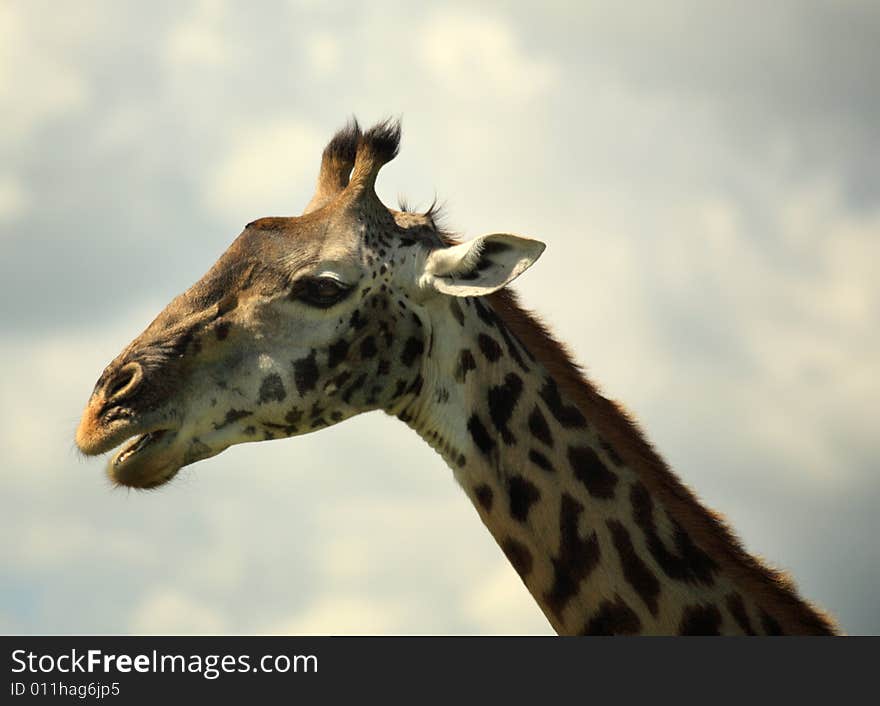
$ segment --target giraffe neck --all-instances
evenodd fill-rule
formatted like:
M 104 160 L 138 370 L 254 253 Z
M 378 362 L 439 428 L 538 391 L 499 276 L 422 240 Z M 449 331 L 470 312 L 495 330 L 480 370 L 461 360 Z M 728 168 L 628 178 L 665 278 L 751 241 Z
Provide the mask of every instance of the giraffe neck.
M 447 311 L 432 311 L 422 391 L 409 407 L 398 414 L 444 457 L 486 525 L 557 632 L 564 634 L 676 633 L 680 634 L 830 632 L 831 624 L 799 598 L 787 581 L 746 554 L 728 531 L 667 471 L 640 436 L 631 443 L 604 418 L 616 408 L 581 380 L 584 394 L 596 396 L 597 404 L 589 405 L 573 393 L 547 349 L 552 346 L 577 375 L 564 352 L 537 322 L 517 308 L 509 294 L 478 299 L 449 299 Z M 668 477 L 657 477 L 654 461 Z M 624 419 L 624 431 L 638 432 Z

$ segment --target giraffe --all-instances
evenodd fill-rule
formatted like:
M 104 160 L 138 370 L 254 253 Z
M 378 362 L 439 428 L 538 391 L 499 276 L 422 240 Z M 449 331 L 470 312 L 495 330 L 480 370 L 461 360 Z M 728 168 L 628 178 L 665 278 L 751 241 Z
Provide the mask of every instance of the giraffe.
M 400 122 L 385 121 L 363 132 L 353 119 L 324 148 L 315 194 L 300 217 L 264 217 L 249 224 L 201 280 L 177 297 L 105 368 L 94 388 L 76 433 L 77 447 L 93 456 L 123 446 L 108 463 L 108 475 L 117 485 L 152 489 L 169 481 L 182 467 L 213 456 L 234 444 L 300 435 L 335 424 L 359 413 L 380 409 L 406 423 L 443 457 L 482 520 L 553 627 L 559 634 L 835 634 L 833 620 L 801 598 L 789 578 L 748 554 L 722 519 L 704 506 L 664 463 L 635 423 L 587 380 L 567 351 L 506 286 L 540 258 L 544 243 L 508 234 L 490 234 L 459 243 L 436 226 L 434 208 L 423 214 L 386 208 L 374 192 L 378 171 L 399 153 Z

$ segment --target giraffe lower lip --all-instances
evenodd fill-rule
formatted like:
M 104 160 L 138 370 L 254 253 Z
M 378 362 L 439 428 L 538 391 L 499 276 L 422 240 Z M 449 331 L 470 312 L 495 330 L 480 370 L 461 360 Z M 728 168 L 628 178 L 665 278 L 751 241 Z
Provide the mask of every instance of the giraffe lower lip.
M 178 431 L 173 429 L 157 429 L 134 437 L 129 443 L 110 460 L 107 467 L 107 474 L 114 484 L 141 489 L 154 488 L 170 480 L 183 464 L 178 439 Z
M 164 429 L 154 431 L 144 434 L 137 437 L 134 442 L 130 444 L 117 454 L 113 460 L 113 466 L 120 466 L 137 454 L 141 452 L 152 444 L 161 440 L 168 430 Z

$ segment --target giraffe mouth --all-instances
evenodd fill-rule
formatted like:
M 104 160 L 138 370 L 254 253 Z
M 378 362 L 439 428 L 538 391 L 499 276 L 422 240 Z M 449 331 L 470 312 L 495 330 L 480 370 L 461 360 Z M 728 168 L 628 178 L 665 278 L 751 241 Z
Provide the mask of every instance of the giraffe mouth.
M 112 457 L 108 465 L 107 473 L 111 480 L 118 485 L 145 489 L 157 487 L 171 479 L 182 465 L 174 448 L 177 432 L 167 428 L 154 430 L 136 436 Z

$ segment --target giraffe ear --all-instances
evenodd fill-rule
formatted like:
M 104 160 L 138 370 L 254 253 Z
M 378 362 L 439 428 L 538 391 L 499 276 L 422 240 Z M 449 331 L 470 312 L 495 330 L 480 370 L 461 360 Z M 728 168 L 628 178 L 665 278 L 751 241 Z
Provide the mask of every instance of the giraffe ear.
M 432 288 L 442 293 L 461 297 L 486 295 L 502 288 L 521 274 L 536 261 L 545 249 L 545 244 L 539 241 L 506 234 L 493 234 L 480 237 L 468 242 L 432 251 L 427 258 L 422 279 L 422 286 Z

